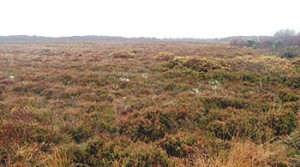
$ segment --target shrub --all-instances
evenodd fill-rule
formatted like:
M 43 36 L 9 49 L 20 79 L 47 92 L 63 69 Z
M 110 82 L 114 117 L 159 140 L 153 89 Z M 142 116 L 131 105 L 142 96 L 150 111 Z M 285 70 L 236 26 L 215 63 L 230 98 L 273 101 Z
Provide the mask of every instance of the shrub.
M 280 90 L 278 94 L 279 98 L 281 99 L 283 103 L 296 101 L 299 100 L 299 96 L 296 94 L 295 94 L 292 92 L 285 90 Z
M 167 167 L 171 166 L 171 164 L 166 153 L 160 148 L 154 145 L 148 145 L 139 142 L 132 145 L 126 149 L 128 151 L 129 157 L 124 159 L 124 161 L 120 164 L 124 164 L 124 166 L 131 167 L 129 166 L 146 167 L 150 167 L 154 166 Z
M 73 164 L 85 164 L 91 166 L 113 166 L 116 164 L 123 166 L 143 166 L 147 167 L 156 166 L 170 166 L 170 163 L 166 154 L 163 150 L 154 145 L 150 144 L 140 143 L 142 142 L 133 143 L 129 139 L 125 138 L 117 138 L 110 140 L 107 138 L 102 139 L 98 138 L 91 141 L 88 144 L 85 148 L 75 147 L 68 149 L 68 152 L 72 158 Z
M 131 52 L 123 51 L 117 51 L 119 52 L 114 52 L 109 55 L 112 56 L 114 58 L 120 58 L 125 59 L 134 58 L 135 56 L 135 54 Z
M 227 155 L 209 156 L 198 155 L 198 157 L 194 160 L 197 165 L 205 167 L 215 166 L 234 167 L 241 166 L 245 167 L 250 166 L 290 166 L 289 158 L 283 146 L 279 146 L 274 144 L 270 144 L 268 143 L 263 145 L 259 145 L 254 143 L 250 141 L 233 141 L 231 148 L 227 150 Z
M 156 111 L 152 111 L 152 109 L 147 109 L 147 110 L 140 114 L 133 114 L 129 116 L 130 117 L 122 120 L 121 119 L 120 126 L 120 133 L 126 135 L 130 137 L 134 140 L 141 140 L 145 142 L 155 141 L 164 137 L 166 133 L 168 133 L 174 129 L 176 128 L 176 124 L 171 116 L 161 111 L 157 110 Z
M 288 59 L 298 57 L 300 54 L 300 50 L 298 46 L 289 46 L 285 47 L 282 51 L 280 51 L 281 53 L 280 54 L 281 58 L 290 58 Z
M 223 109 L 227 109 L 225 108 L 231 107 L 239 109 L 241 109 L 249 107 L 249 106 L 248 102 L 242 99 L 229 98 L 225 98 L 216 96 L 211 96 L 213 97 L 203 97 L 202 100 L 203 104 L 204 102 L 204 106 L 207 111 L 212 108 Z
M 287 144 L 289 147 L 287 153 L 292 157 L 293 157 L 292 163 L 296 165 L 296 164 L 300 164 L 300 132 L 298 127 L 298 130 L 297 130 L 284 138 L 283 143 Z M 280 144 L 282 143 L 277 142 Z
M 272 48 L 274 49 L 278 49 L 282 48 L 286 45 L 284 41 L 282 39 L 278 39 L 273 43 Z
M 169 135 L 164 138 L 160 141 L 159 140 L 159 145 L 165 150 L 169 156 L 181 157 L 186 157 L 196 152 L 197 149 L 201 149 L 197 147 L 201 147 L 203 146 L 198 144 L 201 143 L 200 138 L 195 135 L 188 134 L 184 133 L 179 133 L 176 135 Z
M 50 143 L 54 144 L 58 144 L 61 140 L 63 135 L 55 133 L 52 131 L 46 128 L 36 125 L 32 125 L 17 123 L 16 122 L 13 124 L 7 124 L 3 126 L 1 126 L 0 141 L 1 141 L 5 142 L 3 144 L 8 146 L 11 144 L 16 143 L 20 144 L 29 143 L 36 143 L 34 142 L 43 143 L 50 144 Z
M 86 123 L 90 126 L 88 127 L 93 127 L 94 130 L 99 133 L 106 132 L 114 133 L 117 129 L 115 121 L 116 121 L 116 112 L 113 106 L 109 104 L 105 104 L 97 103 L 99 104 L 88 106 L 86 112 L 90 113 L 87 116 L 90 122 Z
M 214 135 L 215 136 L 221 139 L 226 140 L 231 140 L 234 138 L 250 139 L 255 142 L 265 142 L 270 139 L 274 136 L 273 131 L 267 124 L 263 123 L 267 121 L 265 117 L 259 117 L 255 114 L 250 114 L 246 112 L 244 111 L 246 110 L 237 110 L 228 109 L 226 110 L 222 110 L 216 113 L 218 115 L 212 117 L 216 117 L 206 126 L 206 130 L 213 133 Z
M 299 75 L 290 76 L 285 79 L 283 84 L 285 85 L 283 86 L 288 86 L 292 88 L 296 89 L 300 88 L 300 75 L 298 74 Z
M 174 54 L 170 52 L 160 52 L 156 55 L 156 59 L 160 61 L 169 61 L 174 59 L 175 58 L 175 54 Z
M 188 58 L 175 59 L 171 61 L 169 61 L 166 65 L 166 67 L 170 69 L 174 68 L 183 69 L 183 67 L 194 70 L 195 71 L 205 73 L 209 71 L 211 71 L 221 69 L 222 66 L 220 61 L 218 60 L 205 58 L 191 57 L 186 57 Z
M 7 161 L 10 161 L 9 153 L 8 150 L 0 145 L 0 165 L 2 166 L 6 166 L 10 165 L 8 164 L 9 162 Z
M 216 120 L 217 121 L 213 121 L 207 125 L 206 130 L 208 130 L 208 131 L 213 133 L 215 136 L 216 137 L 220 138 L 224 140 L 230 140 L 233 136 L 232 134 L 228 133 L 228 131 L 226 125 L 224 121 L 220 121 Z
M 74 163 L 79 165 L 80 164 L 85 164 L 86 162 L 87 153 L 86 152 L 86 147 L 83 147 L 79 145 L 75 144 L 71 143 L 73 144 L 67 144 L 69 145 L 65 146 L 63 151 L 65 151 L 68 156 L 69 159 Z
M 88 127 L 83 126 L 80 126 L 72 128 L 66 132 L 70 135 L 71 135 L 72 139 L 76 141 L 78 143 L 82 142 L 88 139 L 91 135 L 91 129 Z
M 245 45 L 248 47 L 255 48 L 257 47 L 257 41 L 255 39 L 251 38 L 250 38 L 245 41 Z
M 264 121 L 266 125 L 272 129 L 273 129 L 274 133 L 276 136 L 287 135 L 291 133 L 296 128 L 297 124 L 297 115 L 292 111 L 288 110 L 284 110 L 279 112 L 275 111 L 272 111 L 268 112 Z
M 185 66 L 196 71 L 201 72 L 207 72 L 213 70 L 221 69 L 221 66 L 218 61 L 207 59 L 196 59 L 192 58 L 194 59 L 190 59 L 185 62 L 184 65 Z

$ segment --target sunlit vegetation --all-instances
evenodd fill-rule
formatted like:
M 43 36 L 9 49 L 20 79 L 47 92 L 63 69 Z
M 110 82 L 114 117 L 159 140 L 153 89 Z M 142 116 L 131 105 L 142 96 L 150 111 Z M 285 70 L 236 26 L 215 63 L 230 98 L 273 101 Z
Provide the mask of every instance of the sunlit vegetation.
M 263 49 L 250 38 L 246 47 L 233 46 L 225 43 L 146 42 L 55 43 L 20 43 L 10 44 L 0 43 L 0 166 L 202 166 L 206 167 L 215 166 L 290 166 L 295 167 L 300 165 L 300 57 L 283 54 L 283 58 L 273 54 L 275 51 Z M 276 40 L 273 44 L 279 49 L 285 42 Z

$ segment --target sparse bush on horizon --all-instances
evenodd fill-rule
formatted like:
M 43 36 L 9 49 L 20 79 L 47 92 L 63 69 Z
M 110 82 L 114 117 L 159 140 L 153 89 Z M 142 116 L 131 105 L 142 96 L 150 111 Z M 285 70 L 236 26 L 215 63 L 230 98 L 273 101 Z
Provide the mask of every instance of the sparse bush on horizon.
M 271 49 L 281 57 L 284 58 L 294 58 L 298 56 L 299 56 L 299 49 L 297 49 L 300 45 L 300 31 L 297 35 L 296 31 L 288 29 L 284 29 L 275 33 L 273 36 L 269 37 L 264 36 L 244 37 L 235 37 L 230 40 L 229 43 L 234 46 L 238 46 L 240 47 L 244 46 L 253 48 L 270 49 Z

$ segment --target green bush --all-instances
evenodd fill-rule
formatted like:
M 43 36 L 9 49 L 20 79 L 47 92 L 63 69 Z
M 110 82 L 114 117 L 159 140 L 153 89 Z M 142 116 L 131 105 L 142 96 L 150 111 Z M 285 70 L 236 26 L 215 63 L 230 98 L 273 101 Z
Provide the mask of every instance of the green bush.
M 249 40 L 248 38 L 245 42 L 245 44 L 247 47 L 256 48 L 257 46 L 257 41 L 255 39 L 251 38 Z
M 272 48 L 274 49 L 278 49 L 282 48 L 286 45 L 284 41 L 282 39 L 278 39 L 272 44 Z

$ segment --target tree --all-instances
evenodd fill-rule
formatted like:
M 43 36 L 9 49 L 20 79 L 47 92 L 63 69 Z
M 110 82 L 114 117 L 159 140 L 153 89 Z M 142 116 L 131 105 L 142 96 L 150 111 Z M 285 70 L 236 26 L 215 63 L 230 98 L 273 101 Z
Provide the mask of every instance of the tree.
M 278 39 L 273 43 L 272 48 L 272 49 L 276 49 L 283 48 L 286 44 L 282 39 Z
M 285 29 L 281 30 L 277 32 L 274 34 L 274 38 L 279 39 L 284 39 L 282 40 L 287 39 L 290 38 L 288 37 L 294 36 L 296 35 L 296 31 L 294 30 L 288 29 Z
M 255 47 L 257 47 L 257 43 L 255 39 L 251 38 L 247 39 L 245 42 L 247 47 L 257 48 Z

